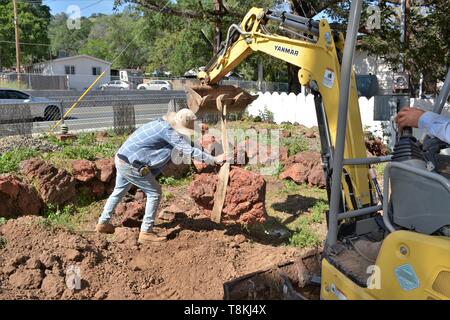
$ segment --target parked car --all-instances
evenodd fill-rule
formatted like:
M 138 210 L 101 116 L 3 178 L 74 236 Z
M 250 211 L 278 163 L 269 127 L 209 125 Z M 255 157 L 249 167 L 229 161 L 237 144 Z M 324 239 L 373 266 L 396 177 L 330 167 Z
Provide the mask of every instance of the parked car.
M 142 84 L 138 85 L 137 89 L 140 90 L 158 90 L 160 91 L 171 90 L 173 89 L 172 85 L 169 81 L 161 80 L 150 80 L 150 81 L 144 84 Z
M 5 88 L 5 89 L 0 88 L 0 107 L 11 104 L 11 105 L 18 104 L 30 104 L 31 120 L 45 120 L 49 121 L 54 120 L 59 120 L 61 117 L 61 113 L 59 105 L 59 102 L 50 100 L 50 99 L 43 97 L 34 97 L 27 93 L 18 90 Z M 24 116 L 19 114 L 11 115 L 7 112 L 1 112 L 2 121 L 15 120 L 13 119 L 6 119 L 6 117 L 10 117 L 15 116 L 15 119 L 20 120 L 28 120 L 26 119 L 20 119 L 16 116 Z
M 129 90 L 134 89 L 134 85 L 131 82 L 123 80 L 114 80 L 100 86 L 100 89 L 103 90 Z

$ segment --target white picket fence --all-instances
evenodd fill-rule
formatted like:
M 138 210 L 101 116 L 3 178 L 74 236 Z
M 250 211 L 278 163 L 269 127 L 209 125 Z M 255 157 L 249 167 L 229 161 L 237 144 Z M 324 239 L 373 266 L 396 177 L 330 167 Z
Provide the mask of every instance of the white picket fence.
M 317 121 L 315 109 L 314 98 L 312 94 L 307 95 L 303 92 L 297 95 L 292 93 L 288 94 L 284 93 L 267 93 L 258 92 L 259 97 L 247 109 L 249 115 L 257 116 L 267 110 L 273 113 L 275 122 L 279 124 L 283 122 L 296 122 L 307 127 L 317 126 Z M 383 137 L 386 142 L 390 144 L 394 143 L 388 138 L 394 132 L 393 121 L 373 121 L 374 111 L 374 98 L 368 99 L 365 97 L 359 97 L 359 104 L 362 122 L 364 128 L 370 131 L 377 137 Z M 434 103 L 434 99 L 411 99 L 411 106 L 421 108 L 427 110 L 431 110 Z M 417 129 L 414 134 L 419 137 L 422 133 Z M 383 126 L 385 127 L 383 135 Z

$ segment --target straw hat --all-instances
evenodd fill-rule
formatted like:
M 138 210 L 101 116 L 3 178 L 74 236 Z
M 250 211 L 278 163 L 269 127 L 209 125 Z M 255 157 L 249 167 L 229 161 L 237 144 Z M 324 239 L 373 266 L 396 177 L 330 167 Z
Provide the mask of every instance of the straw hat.
M 167 121 L 177 132 L 183 135 L 188 136 L 192 136 L 194 133 L 194 123 L 197 118 L 193 112 L 189 109 L 183 109 L 177 112 L 170 112 L 166 114 L 168 115 L 163 116 L 163 120 Z

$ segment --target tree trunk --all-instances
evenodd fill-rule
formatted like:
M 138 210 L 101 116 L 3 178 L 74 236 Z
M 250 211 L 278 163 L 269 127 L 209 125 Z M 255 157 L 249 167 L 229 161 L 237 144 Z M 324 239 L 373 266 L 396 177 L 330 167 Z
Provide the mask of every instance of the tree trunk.
M 293 93 L 297 95 L 297 94 L 301 93 L 301 86 L 299 82 L 298 73 L 300 69 L 300 68 L 296 66 L 289 63 L 287 63 L 288 75 L 288 91 Z
M 301 86 L 299 82 L 298 76 L 299 68 L 291 64 L 287 64 L 288 70 L 288 88 L 289 92 L 293 92 L 295 94 L 301 93 Z M 291 1 L 291 8 L 294 14 L 301 16 L 305 16 L 308 18 L 314 16 L 314 13 L 310 6 L 307 4 L 305 0 L 298 0 L 294 1 Z

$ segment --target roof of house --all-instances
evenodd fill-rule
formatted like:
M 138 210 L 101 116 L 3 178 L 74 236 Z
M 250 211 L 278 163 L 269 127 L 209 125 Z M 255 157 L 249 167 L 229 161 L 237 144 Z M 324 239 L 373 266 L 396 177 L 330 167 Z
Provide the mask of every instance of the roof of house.
M 107 64 L 111 65 L 112 63 L 105 60 L 101 59 L 91 56 L 84 54 L 79 55 L 71 56 L 67 57 L 59 58 L 43 62 L 40 63 L 55 62 L 64 61 L 78 58 L 82 58 L 81 57 L 90 59 Z

